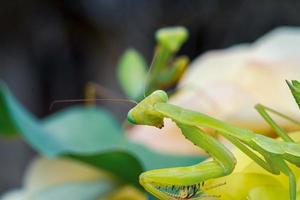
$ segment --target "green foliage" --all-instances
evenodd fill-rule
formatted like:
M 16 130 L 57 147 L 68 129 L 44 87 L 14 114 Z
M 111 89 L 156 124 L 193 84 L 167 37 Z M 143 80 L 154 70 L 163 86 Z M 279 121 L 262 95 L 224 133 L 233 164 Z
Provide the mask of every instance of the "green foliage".
M 145 85 L 147 73 L 147 65 L 142 55 L 134 49 L 128 49 L 122 56 L 120 60 L 118 65 L 117 72 L 118 79 L 123 90 L 128 97 L 132 99 L 138 99 L 143 92 Z
M 293 95 L 296 102 L 300 109 L 300 82 L 295 80 L 290 81 L 292 82 L 286 81 Z
M 103 109 L 91 106 L 70 108 L 54 114 L 42 121 L 37 119 L 22 107 L 10 92 L 4 83 L 0 83 L 0 104 L 5 106 L 6 109 L 0 109 L 0 119 L 6 119 L 11 126 L 12 134 L 16 134 L 20 133 L 27 142 L 37 151 L 41 154 L 52 157 L 59 156 L 63 156 L 75 159 L 101 169 L 105 169 L 115 175 L 122 181 L 140 187 L 138 181 L 139 174 L 145 170 L 171 166 L 189 165 L 199 162 L 203 158 L 174 156 L 161 154 L 151 151 L 143 146 L 129 141 L 123 134 L 121 127 L 111 115 L 111 114 Z M 6 125 L 0 120 L 0 135 L 7 135 L 2 131 Z
M 0 132 L 2 135 L 9 136 L 13 136 L 17 135 L 17 131 L 18 131 L 14 124 L 11 114 L 9 107 L 6 103 L 9 100 L 5 99 L 7 98 L 4 93 L 1 92 L 0 95 Z M 1 81 L 0 84 L 3 84 Z M 4 87 L 3 89 L 5 89 Z

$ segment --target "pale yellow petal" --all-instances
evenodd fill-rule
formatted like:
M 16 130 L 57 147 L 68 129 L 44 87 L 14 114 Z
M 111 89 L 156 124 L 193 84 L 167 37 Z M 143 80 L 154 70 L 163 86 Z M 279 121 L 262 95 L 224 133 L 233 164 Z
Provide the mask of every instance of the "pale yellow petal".
M 112 178 L 105 172 L 90 166 L 84 164 L 77 161 L 67 159 L 59 158 L 43 158 L 39 157 L 32 162 L 27 171 L 25 175 L 24 182 L 24 188 L 27 193 L 33 193 L 35 192 L 51 186 L 63 183 L 75 181 L 83 181 L 103 179 L 107 178 L 110 179 Z

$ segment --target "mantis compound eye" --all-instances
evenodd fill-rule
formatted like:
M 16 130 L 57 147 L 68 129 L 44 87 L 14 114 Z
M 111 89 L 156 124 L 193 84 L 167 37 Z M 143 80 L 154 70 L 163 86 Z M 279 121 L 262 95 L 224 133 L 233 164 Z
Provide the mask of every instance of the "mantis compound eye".
M 158 90 L 154 91 L 151 95 L 156 96 L 159 100 L 157 101 L 163 102 L 167 102 L 168 100 L 168 95 L 162 90 Z
M 135 120 L 132 115 L 132 110 L 130 110 L 127 115 L 127 119 L 129 122 L 133 124 L 137 124 Z

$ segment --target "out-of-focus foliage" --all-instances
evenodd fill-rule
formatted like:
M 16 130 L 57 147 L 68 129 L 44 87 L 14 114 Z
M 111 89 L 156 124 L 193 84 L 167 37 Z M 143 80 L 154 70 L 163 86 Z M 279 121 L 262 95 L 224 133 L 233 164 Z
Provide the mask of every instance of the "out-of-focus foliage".
M 24 109 L 13 96 L 3 82 L 1 82 L 0 89 L 0 104 L 6 108 L 0 111 L 0 119 L 9 119 L 11 134 L 21 134 L 26 141 L 36 150 L 43 155 L 51 157 L 64 157 L 74 159 L 108 172 L 114 175 L 120 184 L 130 184 L 141 189 L 138 180 L 139 175 L 142 171 L 152 169 L 171 166 L 188 165 L 199 162 L 203 158 L 184 156 L 177 156 L 157 153 L 150 150 L 141 145 L 129 141 L 123 134 L 121 127 L 110 114 L 110 113 L 98 107 L 90 106 L 69 108 L 54 114 L 41 121 L 37 119 Z M 72 183 L 64 186 L 69 190 L 81 191 L 77 187 L 86 188 L 85 184 Z M 98 182 L 89 183 L 97 188 L 101 186 L 106 187 L 105 192 L 109 185 Z M 54 194 L 59 194 L 64 195 L 59 188 L 49 188 Z M 4 124 L 0 121 L 0 130 L 4 130 Z M 0 134 L 4 136 L 6 132 L 1 131 Z
M 290 82 L 288 80 L 287 82 L 289 87 L 293 95 L 295 100 L 299 107 L 300 109 L 300 82 L 295 80 L 294 80 Z
M 141 54 L 134 49 L 128 49 L 122 56 L 119 62 L 118 69 L 117 73 L 119 82 L 123 89 L 123 90 L 128 97 L 132 99 L 137 99 L 144 91 L 143 92 L 145 85 L 145 81 L 147 77 L 147 66 L 145 61 Z
M 146 95 L 157 89 L 165 89 L 174 85 L 177 83 L 183 74 L 190 60 L 186 56 L 175 57 L 175 55 L 179 50 L 182 45 L 188 38 L 188 31 L 182 27 L 170 27 L 168 28 L 162 28 L 156 32 L 156 37 L 157 43 L 149 72 L 147 71 L 144 59 L 136 50 L 128 49 L 122 56 L 119 62 L 117 72 L 118 70 L 118 79 L 123 90 L 128 97 L 136 100 L 140 100 Z
M 2 104 L 6 106 L 12 120 L 11 122 L 28 143 L 41 154 L 49 156 L 55 156 L 62 155 L 76 158 L 83 161 L 101 168 L 104 168 L 117 174 L 121 178 L 138 186 L 137 175 L 142 172 L 142 166 L 134 156 L 125 150 L 127 147 L 127 141 L 121 136 L 121 128 L 111 116 L 105 111 L 98 108 L 91 107 L 81 108 L 73 108 L 54 115 L 46 119 L 42 123 L 28 113 L 13 97 L 2 82 L 0 90 Z M 121 161 L 125 168 L 120 168 L 115 165 Z M 8 118 L 7 113 L 0 113 L 4 118 Z M 131 169 L 128 173 L 125 169 Z

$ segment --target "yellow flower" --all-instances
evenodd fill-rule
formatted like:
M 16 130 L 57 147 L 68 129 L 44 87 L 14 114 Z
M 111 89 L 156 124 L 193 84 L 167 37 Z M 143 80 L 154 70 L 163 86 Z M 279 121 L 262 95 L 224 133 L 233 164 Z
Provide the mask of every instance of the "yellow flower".
M 234 171 L 231 175 L 213 180 L 207 181 L 206 188 L 213 188 L 206 191 L 211 195 L 220 195 L 220 200 L 285 200 L 289 199 L 289 185 L 287 176 L 283 175 L 274 175 L 268 172 L 262 168 L 243 153 L 236 149 L 235 148 L 234 153 L 237 159 L 237 165 Z M 293 171 L 298 181 L 297 188 L 299 194 L 297 199 L 300 200 L 300 169 L 294 165 L 290 165 L 290 167 Z M 300 142 L 300 132 L 290 133 L 290 135 L 295 141 Z M 222 183 L 226 183 L 223 186 Z

